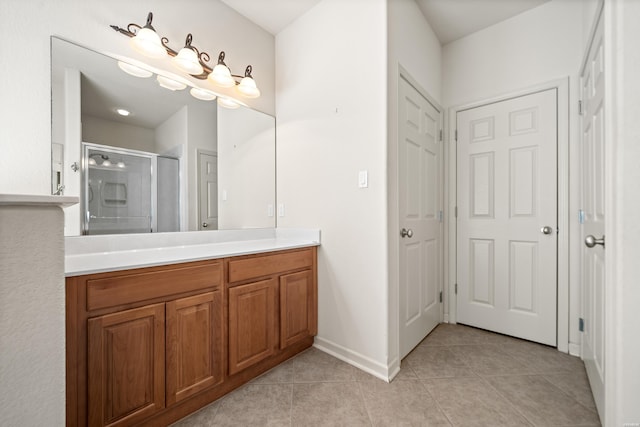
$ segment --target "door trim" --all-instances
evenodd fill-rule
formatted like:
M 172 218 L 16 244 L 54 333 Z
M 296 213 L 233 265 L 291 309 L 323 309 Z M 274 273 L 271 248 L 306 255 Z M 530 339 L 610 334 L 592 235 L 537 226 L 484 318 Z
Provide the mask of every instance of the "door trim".
M 448 130 L 446 137 L 449 147 L 445 160 L 448 171 L 445 175 L 445 205 L 447 212 L 445 224 L 445 253 L 445 274 L 444 292 L 448 297 L 448 313 L 444 320 L 455 324 L 457 320 L 457 307 L 455 289 L 457 278 L 457 253 L 456 242 L 457 236 L 455 211 L 457 204 L 456 182 L 457 170 L 457 143 L 455 139 L 457 112 L 535 93 L 557 88 L 558 98 L 557 112 L 558 116 L 557 130 L 558 134 L 557 159 L 558 163 L 558 226 L 560 231 L 558 235 L 557 305 L 557 347 L 560 352 L 569 352 L 569 327 L 570 323 L 569 278 L 570 263 L 569 252 L 569 236 L 571 232 L 569 220 L 570 203 L 569 198 L 569 147 L 570 143 L 569 132 L 569 77 L 566 77 L 482 100 L 451 107 L 448 112 Z M 573 351 L 579 351 L 579 345 Z M 577 312 L 573 316 L 577 318 Z

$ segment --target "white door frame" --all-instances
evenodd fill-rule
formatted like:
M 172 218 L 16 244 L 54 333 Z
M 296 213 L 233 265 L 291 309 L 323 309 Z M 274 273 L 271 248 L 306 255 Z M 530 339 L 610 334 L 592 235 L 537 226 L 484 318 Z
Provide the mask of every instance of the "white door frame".
M 456 229 L 457 221 L 456 217 L 457 195 L 456 191 L 457 161 L 457 143 L 455 138 L 456 124 L 456 116 L 459 111 L 477 107 L 551 89 L 557 89 L 558 93 L 558 195 L 558 233 L 557 312 L 557 347 L 559 351 L 569 352 L 569 326 L 570 322 L 569 303 L 569 164 L 569 77 L 551 81 L 506 94 L 450 108 L 448 114 L 448 135 L 444 138 L 449 144 L 449 148 L 445 154 L 445 163 L 448 167 L 448 171 L 445 175 L 445 207 L 447 211 L 445 225 L 445 273 L 445 293 L 448 298 L 448 313 L 445 311 L 445 321 L 456 324 L 457 314 L 456 292 L 455 285 L 457 280 Z

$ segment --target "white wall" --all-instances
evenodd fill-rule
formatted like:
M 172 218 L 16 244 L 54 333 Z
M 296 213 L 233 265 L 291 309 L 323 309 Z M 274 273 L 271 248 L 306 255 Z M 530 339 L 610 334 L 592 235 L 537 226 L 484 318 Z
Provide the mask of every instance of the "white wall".
M 391 0 L 387 2 L 388 12 L 388 124 L 388 157 L 387 161 L 388 175 L 388 215 L 389 291 L 389 324 L 388 329 L 389 339 L 388 362 L 393 371 L 399 366 L 399 344 L 398 340 L 399 316 L 398 286 L 399 276 L 398 264 L 399 244 L 398 223 L 398 146 L 398 84 L 399 67 L 402 66 L 410 75 L 436 102 L 440 102 L 441 94 L 441 48 L 440 43 L 415 2 Z
M 640 157 L 640 98 L 640 52 L 637 47 L 640 36 L 640 2 L 634 1 L 611 0 L 606 2 L 604 7 L 605 67 L 605 129 L 606 135 L 605 158 L 608 171 L 605 175 L 606 214 L 605 225 L 606 245 L 605 336 L 605 426 L 639 425 L 640 421 L 640 365 L 637 358 L 640 353 L 640 317 L 637 312 L 640 302 L 640 226 L 638 219 L 640 200 L 638 186 L 640 175 L 638 164 Z
M 569 122 L 570 126 L 569 156 L 571 165 L 576 166 L 579 134 L 577 108 L 579 80 L 578 75 L 584 49 L 583 34 L 583 11 L 581 2 L 553 0 L 536 8 L 466 37 L 443 46 L 443 102 L 448 107 L 460 105 L 513 92 L 568 76 L 570 80 Z M 577 218 L 579 189 L 577 167 L 570 167 L 569 235 L 570 241 L 570 261 L 569 308 L 570 315 L 569 336 L 569 348 L 575 354 L 579 349 L 580 338 L 578 327 L 581 297 L 578 272 L 579 260 L 579 241 L 571 236 L 579 236 Z
M 82 138 L 83 142 L 105 145 L 124 148 L 149 152 L 155 152 L 154 130 L 142 127 L 104 119 L 87 115 L 82 115 Z
M 2 426 L 65 426 L 65 311 L 63 241 L 63 211 L 57 207 L 38 207 L 0 206 L 0 417 Z
M 386 60 L 386 0 L 324 0 L 276 36 L 277 139 L 277 163 L 278 203 L 285 204 L 285 217 L 278 217 L 278 227 L 316 227 L 322 229 L 322 245 L 319 250 L 319 331 L 315 344 L 384 378 L 387 374 L 388 305 L 386 169 Z M 369 188 L 358 189 L 359 170 L 369 170 Z
M 271 114 L 275 112 L 274 69 L 274 37 L 217 0 L 191 0 L 187 2 L 142 0 L 134 2 L 87 0 L 26 1 L 10 0 L 0 2 L 0 51 L 7 60 L 0 61 L 0 94 L 0 151 L 0 193 L 17 193 L 50 194 L 51 93 L 50 82 L 50 35 L 57 35 L 98 51 L 141 59 L 129 46 L 127 38 L 108 27 L 111 23 L 125 28 L 129 22 L 143 24 L 149 11 L 154 12 L 154 27 L 170 40 L 170 45 L 176 49 L 183 43 L 187 32 L 193 33 L 195 46 L 210 53 L 214 62 L 219 50 L 225 50 L 228 64 L 234 72 L 241 73 L 247 64 L 252 64 L 255 78 L 262 92 L 262 97 L 246 102 L 251 106 Z M 165 68 L 173 71 L 168 62 Z M 29 64 L 20 67 L 13 64 Z

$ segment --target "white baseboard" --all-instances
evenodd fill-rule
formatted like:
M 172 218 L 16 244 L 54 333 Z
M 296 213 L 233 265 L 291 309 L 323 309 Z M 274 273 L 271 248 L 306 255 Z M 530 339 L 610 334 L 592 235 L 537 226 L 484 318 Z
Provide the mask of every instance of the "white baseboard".
M 581 348 L 579 344 L 573 343 L 569 343 L 569 354 L 574 356 L 581 357 Z
M 398 359 L 394 359 L 388 366 L 371 359 L 361 354 L 320 337 L 316 336 L 314 342 L 313 346 L 318 349 L 339 359 L 384 381 L 388 382 L 396 376 L 400 370 L 400 364 Z

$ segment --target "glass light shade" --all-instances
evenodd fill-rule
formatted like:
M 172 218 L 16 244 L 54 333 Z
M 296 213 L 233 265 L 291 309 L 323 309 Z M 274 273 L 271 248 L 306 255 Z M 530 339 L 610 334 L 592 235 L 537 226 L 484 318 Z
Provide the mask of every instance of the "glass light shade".
M 111 161 L 109 159 L 105 159 L 102 163 L 102 166 L 108 167 L 112 165 Z
M 168 56 L 166 49 L 162 44 L 160 38 L 156 32 L 148 28 L 141 28 L 134 37 L 129 40 L 133 48 L 144 55 L 153 58 L 162 58 Z
M 208 79 L 212 81 L 215 84 L 221 87 L 231 87 L 235 85 L 235 81 L 231 75 L 231 73 L 228 67 L 222 64 L 217 64 L 213 69 L 211 73 L 208 75 Z
M 125 117 L 130 115 L 131 114 L 130 111 L 127 110 L 122 108 L 117 108 L 116 111 L 118 114 Z
M 89 158 L 88 163 L 89 165 L 94 166 L 92 165 L 97 165 L 96 160 L 92 158 Z
M 218 97 L 217 103 L 221 106 L 228 109 L 235 109 L 239 107 L 240 105 L 236 102 L 233 100 L 229 98 Z
M 195 87 L 194 87 L 190 89 L 190 94 L 194 97 L 198 99 L 206 101 L 210 101 L 216 99 L 216 94 L 208 90 Z
M 250 77 L 244 77 L 236 88 L 239 93 L 244 96 L 248 98 L 256 98 L 260 96 L 260 92 L 256 85 L 255 81 Z
M 173 58 L 172 61 L 175 66 L 181 70 L 189 74 L 196 75 L 202 74 L 203 68 L 199 62 L 198 56 L 194 50 L 187 48 L 183 48 L 179 51 L 178 55 Z
M 166 77 L 161 75 L 157 75 L 157 80 L 160 86 L 166 89 L 174 91 L 179 90 L 185 89 L 186 88 L 186 84 L 177 81 Z
M 116 165 L 118 165 L 116 166 L 120 168 L 124 168 L 126 167 L 124 162 L 123 161 L 119 161 Z
M 128 74 L 136 77 L 145 78 L 152 77 L 153 73 L 140 67 L 124 62 L 118 60 L 118 65 L 120 69 Z

